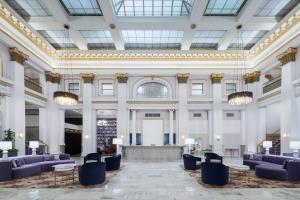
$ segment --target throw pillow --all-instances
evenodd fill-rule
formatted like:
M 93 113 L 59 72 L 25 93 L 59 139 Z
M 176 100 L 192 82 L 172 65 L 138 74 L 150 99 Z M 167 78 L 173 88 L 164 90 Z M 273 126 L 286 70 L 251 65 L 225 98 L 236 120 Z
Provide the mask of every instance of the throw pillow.
M 283 169 L 287 169 L 287 166 L 290 160 L 285 160 L 282 167 Z
M 253 160 L 260 161 L 262 161 L 262 155 L 254 154 L 253 156 Z
M 47 161 L 53 161 L 55 159 L 54 155 L 44 155 L 44 160 Z
M 19 160 L 15 160 L 15 162 L 17 166 L 17 167 L 21 167 L 22 165 L 20 161 Z
M 22 166 L 19 160 L 12 160 L 13 169 L 14 168 L 21 167 Z

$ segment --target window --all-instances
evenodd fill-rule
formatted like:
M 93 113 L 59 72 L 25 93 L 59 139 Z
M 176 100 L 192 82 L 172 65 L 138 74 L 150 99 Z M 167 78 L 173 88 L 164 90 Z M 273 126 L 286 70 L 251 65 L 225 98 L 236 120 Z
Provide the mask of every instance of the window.
M 263 38 L 265 34 L 267 34 L 268 31 L 254 31 L 244 30 L 240 32 L 240 36 L 238 37 L 233 38 L 229 47 L 227 48 L 232 49 L 241 48 L 248 49 L 252 48 L 259 40 Z
M 204 94 L 203 83 L 192 83 L 192 95 L 203 95 Z
M 115 46 L 113 42 L 112 37 L 109 31 L 105 30 L 80 30 L 80 32 L 81 36 L 85 39 L 88 44 L 88 48 L 91 49 L 115 49 Z
M 145 83 L 138 87 L 137 92 L 137 97 L 140 98 L 168 98 L 168 91 L 167 87 L 160 83 L 154 82 L 147 82 L 149 83 Z
M 74 16 L 101 16 L 102 14 L 102 12 L 98 3 L 97 0 L 60 0 L 60 1 L 65 9 L 68 13 L 69 15 Z
M 77 47 L 72 39 L 68 38 L 67 36 L 67 32 L 63 30 L 52 30 L 54 31 L 46 30 L 48 31 L 42 30 L 38 30 L 38 31 L 53 47 L 58 50 L 65 48 L 69 48 L 76 49 Z
M 164 133 L 164 145 L 169 145 L 170 143 L 169 137 L 169 133 Z
M 114 94 L 113 87 L 113 83 L 102 83 L 101 86 L 101 94 L 104 95 L 112 95 Z
M 217 49 L 219 41 L 222 39 L 226 31 L 224 30 L 198 30 L 194 33 L 191 47 L 192 48 L 196 48 L 213 49 Z
M 234 113 L 226 113 L 226 117 L 234 117 Z
M 49 11 L 46 7 L 47 6 L 43 5 L 42 0 L 6 0 L 6 1 L 20 16 L 25 17 L 40 17 L 49 16 L 51 15 Z
M 193 117 L 198 118 L 202 117 L 202 114 L 200 113 L 195 113 L 194 112 Z
M 160 113 L 145 113 L 145 117 L 150 118 L 156 117 L 160 117 Z
M 80 87 L 79 83 L 77 83 L 71 82 L 73 83 L 68 83 L 68 89 L 70 93 L 73 93 L 79 95 L 80 93 L 80 89 L 79 85 Z
M 238 15 L 238 14 L 246 2 L 246 0 L 209 0 L 207 7 L 205 11 L 205 15 L 212 16 L 234 16 Z
M 226 93 L 224 94 L 228 95 L 233 93 L 236 92 L 236 83 L 226 83 Z
M 299 0 L 266 0 L 263 5 L 263 6 L 258 9 L 255 15 L 255 16 L 262 17 L 283 17 L 288 13 L 295 7 L 299 4 Z

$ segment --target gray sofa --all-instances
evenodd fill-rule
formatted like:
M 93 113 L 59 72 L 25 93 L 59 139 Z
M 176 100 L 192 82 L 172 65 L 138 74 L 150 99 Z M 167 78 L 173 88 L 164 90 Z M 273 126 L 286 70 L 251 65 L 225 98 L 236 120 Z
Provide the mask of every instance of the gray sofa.
M 28 177 L 28 176 L 37 175 L 41 173 L 41 172 L 45 172 L 53 170 L 52 166 L 59 164 L 74 163 L 76 162 L 72 160 L 70 160 L 70 156 L 67 154 L 61 154 L 59 155 L 59 159 L 55 159 L 55 155 L 46 154 L 46 155 L 24 156 L 14 157 L 10 157 L 9 160 L 0 160 L 0 181 L 4 181 L 14 179 Z M 14 166 L 13 162 L 16 163 L 16 159 L 19 165 L 20 166 Z
M 265 178 L 276 180 L 300 181 L 300 159 L 296 159 L 289 157 L 282 156 L 268 155 L 255 154 L 252 156 L 249 154 L 245 154 L 243 157 L 243 164 L 249 166 L 251 170 L 255 170 L 255 172 L 256 176 L 260 177 Z

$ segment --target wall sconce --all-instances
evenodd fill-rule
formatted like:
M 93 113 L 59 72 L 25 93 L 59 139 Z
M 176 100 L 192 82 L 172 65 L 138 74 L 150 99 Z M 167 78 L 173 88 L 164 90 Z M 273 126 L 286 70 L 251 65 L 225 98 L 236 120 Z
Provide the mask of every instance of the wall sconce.
M 121 136 L 122 140 L 124 137 L 122 134 Z
M 182 139 L 185 139 L 185 136 L 183 134 Z
M 218 141 L 220 141 L 220 136 L 218 134 L 216 137 L 217 142 Z
M 89 139 L 89 135 L 86 134 L 84 137 L 86 138 L 84 139 Z
M 283 133 L 282 138 L 287 138 L 287 134 L 285 133 Z
M 24 134 L 23 133 L 19 133 L 18 136 L 21 140 L 22 139 L 24 138 Z

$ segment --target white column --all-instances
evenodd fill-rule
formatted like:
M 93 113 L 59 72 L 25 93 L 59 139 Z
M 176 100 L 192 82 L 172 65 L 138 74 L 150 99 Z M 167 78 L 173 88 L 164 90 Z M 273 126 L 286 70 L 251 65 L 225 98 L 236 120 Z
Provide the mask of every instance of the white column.
M 299 130 L 297 130 L 297 115 L 295 89 L 293 86 L 294 74 L 295 76 L 296 63 L 295 61 L 296 49 L 290 48 L 285 52 L 278 56 L 278 60 L 282 63 L 281 92 L 281 115 L 280 119 L 281 145 L 281 154 L 283 153 L 290 152 L 289 146 L 289 142 L 300 138 L 297 135 Z
M 136 145 L 136 110 L 131 110 L 132 114 L 132 132 L 131 130 L 132 134 L 132 145 Z
M 93 139 L 92 135 L 93 129 L 93 122 L 92 101 L 93 96 L 92 91 L 92 85 L 94 77 L 94 75 L 92 74 L 82 74 L 83 82 L 83 92 L 82 90 L 83 98 L 83 106 L 82 108 L 83 116 L 82 139 L 82 156 L 86 156 L 87 154 L 92 153 L 96 151 L 96 149 L 93 149 Z
M 257 144 L 261 143 L 262 141 L 266 140 L 267 129 L 266 124 L 266 108 L 264 107 L 263 107 L 259 108 L 259 110 L 258 115 L 259 113 L 258 120 L 258 131 Z
M 92 149 L 96 151 L 97 151 L 97 114 L 96 110 L 93 110 L 92 113 Z
M 170 110 L 169 111 L 169 122 L 170 120 L 169 125 L 169 144 L 172 145 L 173 143 L 174 126 L 174 110 L 172 109 Z
M 177 131 L 178 137 L 178 144 L 180 145 L 184 145 L 184 138 L 188 138 L 189 136 L 189 124 L 188 126 L 189 119 L 188 121 L 189 115 L 188 106 L 187 102 L 188 98 L 188 90 L 187 88 L 188 76 L 189 78 L 188 74 L 179 74 L 177 75 L 178 85 L 178 133 Z
M 59 109 L 58 112 L 58 125 L 57 123 L 58 128 L 59 142 L 58 140 L 59 148 L 59 152 L 64 153 L 65 151 L 65 110 L 61 109 Z
M 213 123 L 212 110 L 208 110 L 207 114 L 208 112 L 208 140 L 209 146 L 212 146 L 213 144 Z
M 223 155 L 223 119 L 222 100 L 222 87 L 221 80 L 224 76 L 220 74 L 214 75 L 212 74 L 211 76 L 213 84 L 212 83 L 213 93 L 213 102 L 212 117 L 213 137 L 213 152 Z
M 245 110 L 241 110 L 240 112 L 241 116 L 241 145 L 246 145 L 246 112 Z
M 117 100 L 118 98 L 117 113 L 117 137 L 120 138 L 122 137 L 120 136 L 128 136 L 127 131 L 129 130 L 127 129 L 128 123 L 128 118 L 127 99 L 127 86 L 128 74 L 116 74 L 116 77 L 118 81 L 117 87 L 118 93 L 117 92 L 118 95 Z
M 12 87 L 11 106 L 12 111 L 11 118 L 11 127 L 13 131 L 15 131 L 16 135 L 15 140 L 16 140 L 15 144 L 15 148 L 19 150 L 18 153 L 20 155 L 24 155 L 25 153 L 25 95 L 24 74 L 24 66 L 21 64 L 15 61 L 14 60 L 11 64 L 12 70 L 12 74 L 14 78 L 14 86 Z
M 46 108 L 39 108 L 39 139 L 45 143 L 48 144 L 49 141 L 48 136 L 48 128 L 47 123 L 48 125 L 48 120 Z

